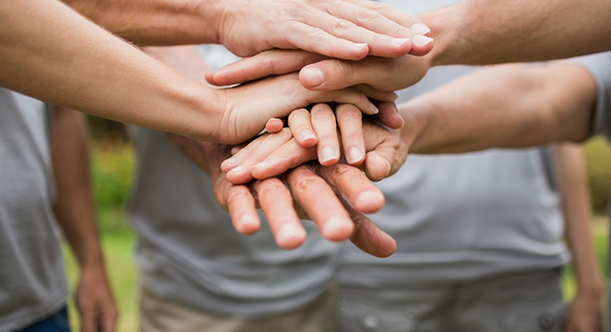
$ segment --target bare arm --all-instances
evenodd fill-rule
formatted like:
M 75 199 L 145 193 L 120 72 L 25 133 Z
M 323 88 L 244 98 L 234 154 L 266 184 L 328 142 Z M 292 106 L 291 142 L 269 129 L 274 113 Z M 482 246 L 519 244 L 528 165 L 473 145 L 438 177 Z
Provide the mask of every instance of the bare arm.
M 80 312 L 82 331 L 87 332 L 95 332 L 100 325 L 103 332 L 113 332 L 117 317 L 117 310 L 107 278 L 102 251 L 99 243 L 90 182 L 88 152 L 84 122 L 81 115 L 77 112 L 61 108 L 57 108 L 54 114 L 52 125 L 51 152 L 55 177 L 57 185 L 57 200 L 54 207 L 54 211 L 58 221 L 76 257 L 81 270 L 81 275 L 76 297 L 77 305 Z
M 591 220 L 590 203 L 588 192 L 584 158 L 580 146 L 565 144 L 556 147 L 554 152 L 556 169 L 561 191 L 562 205 L 565 221 L 566 239 L 573 258 L 573 264 L 577 279 L 577 293 L 570 310 L 567 325 L 566 332 L 598 332 L 602 331 L 601 303 L 604 286 L 603 287 L 602 275 L 592 241 L 590 225 Z
M 54 104 L 123 122 L 177 133 L 197 139 L 233 144 L 243 142 L 262 130 L 269 118 L 285 116 L 296 108 L 304 107 L 314 102 L 335 102 L 353 103 L 366 113 L 375 112 L 376 108 L 362 93 L 352 89 L 328 92 L 312 92 L 301 87 L 296 74 L 277 77 L 231 89 L 211 90 L 188 79 L 173 69 L 160 63 L 90 22 L 60 2 L 53 0 L 33 0 L 29 1 L 0 1 L 0 49 L 0 85 Z M 266 96 L 275 92 L 279 97 L 271 100 Z M 27 20 L 22 16 L 27 12 Z
M 433 65 L 456 64 L 486 64 L 523 61 L 535 61 L 565 58 L 599 52 L 611 49 L 611 26 L 608 21 L 611 14 L 611 2 L 604 0 L 581 1 L 577 0 L 544 0 L 540 1 L 520 0 L 499 1 L 489 0 L 466 0 L 449 7 L 425 14 L 418 17 L 431 28 L 436 44 Z
M 292 49 L 302 49 L 338 58 L 355 60 L 370 55 L 396 57 L 409 53 L 419 55 L 428 53 L 433 45 L 422 46 L 411 42 L 414 35 L 426 28 L 421 25 L 414 27 L 418 21 L 413 17 L 382 5 L 360 0 L 328 0 L 324 1 L 302 0 L 289 1 L 275 0 L 246 1 L 242 0 L 63 0 L 68 4 L 97 23 L 128 40 L 143 45 L 181 45 L 188 44 L 221 43 L 237 55 L 249 56 L 271 48 Z
M 450 153 L 472 151 L 495 147 L 519 148 L 563 141 L 578 141 L 587 137 L 591 124 L 592 112 L 596 94 L 595 82 L 588 72 L 580 67 L 569 64 L 559 64 L 541 67 L 517 65 L 507 65 L 492 67 L 456 80 L 436 90 L 414 99 L 400 106 L 400 112 L 406 121 L 402 133 L 407 143 L 411 142 L 410 153 Z

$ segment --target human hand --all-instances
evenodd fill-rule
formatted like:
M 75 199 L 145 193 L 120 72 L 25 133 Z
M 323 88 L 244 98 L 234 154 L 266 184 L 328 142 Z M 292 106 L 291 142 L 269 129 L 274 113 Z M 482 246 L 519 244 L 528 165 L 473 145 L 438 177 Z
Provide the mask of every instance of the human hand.
M 590 293 L 584 292 L 578 292 L 570 306 L 564 332 L 603 332 L 602 325 L 601 293 L 599 292 Z
M 173 144 L 211 177 L 217 202 L 224 209 L 229 212 L 234 227 L 239 233 L 247 235 L 258 232 L 261 222 L 255 208 L 259 205 L 266 216 L 277 244 L 282 248 L 288 249 L 300 246 L 305 239 L 306 233 L 299 219 L 311 219 L 316 223 L 322 236 L 333 241 L 340 241 L 350 238 L 353 243 L 364 251 L 378 257 L 386 257 L 393 253 L 397 246 L 394 240 L 374 225 L 371 221 L 355 209 L 365 212 L 379 210 L 384 205 L 384 197 L 378 189 L 369 183 L 360 171 L 349 166 L 343 165 L 325 168 L 314 165 L 299 167 L 278 177 L 236 185 L 229 182 L 220 168 L 221 162 L 230 156 L 230 147 L 214 143 L 192 140 L 176 134 L 166 133 L 167 137 Z M 343 197 L 347 198 L 349 205 Z
M 285 128 L 278 133 L 268 133 L 254 140 L 221 164 L 221 169 L 227 173 L 227 179 L 234 183 L 244 183 L 254 179 L 263 179 L 280 174 L 303 163 L 320 158 L 319 147 L 303 145 L 293 134 L 291 128 Z M 357 131 L 345 131 L 341 133 L 342 139 L 347 138 L 358 143 L 364 140 L 366 156 L 362 167 L 371 181 L 378 181 L 395 173 L 405 162 L 409 148 L 408 142 L 400 136 L 400 132 L 380 126 L 374 119 L 366 119 L 362 125 L 362 129 Z M 295 128 L 296 136 L 304 136 L 299 134 L 300 127 L 289 120 L 289 124 Z M 350 151 L 353 147 L 342 142 L 345 151 Z M 354 123 L 345 123 L 344 128 L 354 127 Z M 336 128 L 326 128 L 327 132 L 336 132 Z M 329 139 L 329 141 L 337 140 L 337 135 Z M 360 131 L 362 132 L 362 136 L 354 135 Z M 325 144 L 322 140 L 317 145 Z M 327 163 L 332 164 L 338 160 L 335 160 Z
M 218 3 L 221 13 L 215 12 L 218 23 L 219 42 L 239 56 L 251 56 L 270 49 L 301 49 L 335 58 L 351 60 L 358 60 L 370 55 L 389 57 L 399 57 L 409 53 L 419 55 L 427 54 L 432 48 L 432 43 L 421 45 L 415 42 L 414 36 L 429 33 L 429 29 L 413 17 L 402 13 L 385 4 L 364 0 L 298 0 L 294 1 L 272 0 L 245 1 L 240 0 L 225 0 Z
M 118 317 L 118 310 L 112 294 L 111 288 L 108 282 L 105 270 L 101 263 L 88 266 L 84 266 L 81 271 L 80 281 L 76 293 L 76 302 L 79 312 L 81 320 L 81 332 L 110 332 L 114 331 Z
M 246 185 L 235 185 L 228 181 L 222 171 L 217 171 L 213 178 L 215 196 L 219 205 L 229 212 L 235 229 L 240 233 L 245 235 L 254 234 L 259 230 L 261 221 L 255 209 L 258 204 L 265 214 L 276 242 L 282 249 L 292 249 L 298 247 L 305 241 L 306 233 L 301 223 L 300 218 L 314 221 L 323 237 L 332 241 L 342 241 L 349 238 L 357 247 L 370 254 L 379 257 L 386 257 L 392 254 L 396 248 L 396 243 L 392 238 L 378 228 L 366 217 L 357 210 L 374 212 L 383 206 L 384 198 L 380 191 L 368 181 L 359 170 L 347 165 L 337 165 L 325 167 L 313 164 L 300 166 L 280 177 L 273 177 L 263 180 L 254 181 Z
M 293 110 L 308 106 L 313 103 L 330 102 L 335 102 L 343 104 L 352 104 L 366 114 L 375 114 L 379 112 L 378 108 L 368 99 L 366 95 L 354 89 L 350 88 L 333 91 L 310 91 L 302 87 L 296 74 L 288 74 L 242 85 L 234 88 L 216 90 L 220 97 L 221 107 L 225 110 L 220 118 L 213 135 L 217 141 L 226 144 L 236 144 L 241 143 L 256 135 L 263 129 L 270 118 L 287 116 Z M 396 98 L 395 93 L 377 91 L 370 97 L 383 102 L 393 102 Z
M 336 59 L 330 59 L 320 55 L 303 51 L 270 50 L 207 73 L 205 78 L 209 83 L 217 85 L 231 85 L 250 81 L 273 75 L 280 75 L 293 72 L 300 71 L 299 77 L 303 86 L 311 90 L 321 91 L 334 90 L 354 86 L 364 85 L 369 88 L 384 91 L 397 91 L 413 85 L 422 79 L 432 64 L 430 57 L 419 57 L 408 55 L 395 59 L 391 59 L 376 57 L 368 57 L 359 61 L 348 61 Z

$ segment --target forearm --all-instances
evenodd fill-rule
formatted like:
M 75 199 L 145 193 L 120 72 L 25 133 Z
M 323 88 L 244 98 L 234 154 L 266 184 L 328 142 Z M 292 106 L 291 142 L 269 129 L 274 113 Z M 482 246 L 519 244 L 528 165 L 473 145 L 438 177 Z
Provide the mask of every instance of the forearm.
M 400 112 L 406 122 L 401 134 L 411 145 L 410 153 L 452 153 L 473 151 L 496 147 L 507 148 L 519 148 L 561 141 L 576 141 L 584 139 L 589 133 L 592 110 L 596 92 L 595 85 L 590 75 L 584 70 L 576 66 L 560 64 L 546 67 L 531 67 L 519 65 L 510 65 L 494 67 L 480 71 L 450 83 L 432 92 L 412 100 L 400 106 Z
M 119 121 L 166 131 L 172 131 L 200 139 L 215 139 L 209 136 L 215 129 L 215 122 L 220 116 L 221 106 L 213 92 L 189 80 L 175 71 L 149 57 L 134 47 L 124 42 L 82 17 L 65 5 L 55 0 L 33 0 L 29 1 L 3 1 L 0 5 L 1 24 L 0 35 L 0 85 L 54 104 Z
M 550 0 L 540 1 L 520 0 L 502 1 L 480 0 L 466 0 L 446 8 L 424 14 L 418 18 L 430 28 L 435 39 L 434 58 L 434 65 L 462 64 L 477 65 L 508 62 L 535 61 L 565 58 L 604 51 L 611 49 L 611 25 L 608 24 L 611 11 L 611 2 L 604 0 L 583 1 L 575 0 Z
M 140 45 L 179 45 L 192 44 L 219 43 L 217 28 L 218 24 L 217 20 L 221 17 L 219 2 L 211 0 L 62 0 L 67 4 L 95 22 L 114 33 L 130 41 Z
M 592 240 L 590 224 L 592 218 L 587 183 L 585 161 L 580 147 L 566 144 L 557 146 L 554 151 L 556 168 L 561 192 L 562 206 L 565 222 L 566 241 L 571 251 L 579 291 L 595 295 L 600 297 L 603 289 L 602 275 Z
M 54 209 L 57 220 L 73 250 L 81 267 L 103 264 L 102 252 L 98 238 L 89 171 L 88 151 L 84 121 L 80 113 L 62 108 L 57 108 L 53 117 L 51 144 L 51 155 L 57 187 L 57 198 Z

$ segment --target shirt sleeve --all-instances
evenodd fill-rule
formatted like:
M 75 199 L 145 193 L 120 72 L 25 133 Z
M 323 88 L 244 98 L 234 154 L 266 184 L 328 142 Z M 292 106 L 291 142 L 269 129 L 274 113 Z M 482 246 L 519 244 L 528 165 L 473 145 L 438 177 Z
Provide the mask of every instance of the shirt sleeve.
M 596 101 L 593 112 L 593 118 L 591 132 L 592 136 L 603 133 L 611 140 L 611 52 L 601 53 L 572 59 L 571 63 L 578 65 L 587 70 L 594 79 L 597 87 L 597 92 Z

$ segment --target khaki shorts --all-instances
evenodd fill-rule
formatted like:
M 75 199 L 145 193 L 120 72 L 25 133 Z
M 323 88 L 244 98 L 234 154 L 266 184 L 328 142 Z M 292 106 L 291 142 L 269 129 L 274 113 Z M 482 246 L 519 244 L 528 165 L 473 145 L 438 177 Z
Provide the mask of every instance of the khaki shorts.
M 141 291 L 140 314 L 140 324 L 142 332 L 268 332 L 331 332 L 335 330 L 334 313 L 335 305 L 334 301 L 335 297 L 331 290 L 327 290 L 317 298 L 305 306 L 295 310 L 274 315 L 253 318 L 231 317 L 218 316 L 207 312 L 201 311 L 172 302 L 161 298 L 142 286 Z
M 338 305 L 337 313 L 340 332 L 372 332 L 376 331 L 393 332 L 555 332 L 562 332 L 566 313 L 566 307 L 561 294 L 561 274 L 559 270 L 517 274 L 484 279 L 474 282 L 448 283 L 417 283 L 395 288 L 373 289 L 339 286 Z

